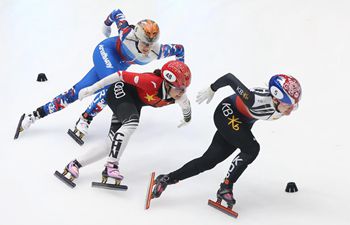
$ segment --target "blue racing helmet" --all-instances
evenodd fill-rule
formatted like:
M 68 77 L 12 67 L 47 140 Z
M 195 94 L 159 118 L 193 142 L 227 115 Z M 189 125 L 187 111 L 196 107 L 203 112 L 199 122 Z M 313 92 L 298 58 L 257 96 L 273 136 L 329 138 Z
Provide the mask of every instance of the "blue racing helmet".
M 287 75 L 282 74 L 278 74 L 271 77 L 269 83 L 269 90 L 272 96 L 276 98 L 279 101 L 286 104 L 291 105 L 298 104 L 298 101 L 299 103 L 301 97 L 302 91 L 300 84 L 294 77 Z

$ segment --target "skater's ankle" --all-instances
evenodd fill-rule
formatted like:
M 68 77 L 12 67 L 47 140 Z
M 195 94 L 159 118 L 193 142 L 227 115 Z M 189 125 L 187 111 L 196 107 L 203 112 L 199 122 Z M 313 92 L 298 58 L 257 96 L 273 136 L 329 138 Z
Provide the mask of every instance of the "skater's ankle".
M 82 115 L 82 119 L 83 117 L 87 122 L 89 125 L 93 119 L 93 116 L 90 115 L 86 112 L 85 111 Z
M 76 159 L 72 161 L 74 162 L 73 163 L 80 169 L 82 166 L 80 162 Z
M 42 106 L 38 108 L 37 107 L 36 111 L 33 111 L 33 115 L 38 119 L 45 118 L 43 117 L 47 116 L 47 114 Z
M 225 179 L 223 183 L 220 184 L 220 188 L 222 189 L 226 189 L 231 190 L 233 189 L 233 182 L 229 181 L 231 180 Z
M 178 183 L 178 180 L 174 179 L 171 175 L 172 174 L 167 174 L 163 175 L 159 175 L 163 177 L 160 178 L 168 184 L 168 185 L 172 185 L 173 184 Z
M 118 169 L 118 167 L 119 163 L 117 162 L 113 162 L 107 161 L 105 165 L 105 167 L 114 168 Z

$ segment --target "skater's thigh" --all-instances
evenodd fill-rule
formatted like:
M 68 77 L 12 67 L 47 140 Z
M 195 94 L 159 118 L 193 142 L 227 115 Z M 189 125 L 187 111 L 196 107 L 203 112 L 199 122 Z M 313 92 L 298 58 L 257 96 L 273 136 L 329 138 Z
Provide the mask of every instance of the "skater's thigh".
M 119 104 L 118 104 L 114 112 L 116 117 L 122 124 L 132 120 L 132 121 L 136 121 L 138 122 L 140 117 L 140 113 L 137 108 L 135 104 L 132 102 L 123 102 Z
M 116 42 L 116 37 L 114 37 L 105 40 L 98 45 L 95 49 L 93 56 L 94 65 L 97 73 L 99 77 L 99 79 L 101 79 L 118 71 L 125 70 L 127 69 L 128 65 L 122 63 L 121 61 L 122 61 L 116 50 L 115 44 Z
M 218 163 L 224 160 L 232 154 L 237 148 L 231 144 L 227 142 L 223 136 L 221 135 L 219 131 L 216 131 L 216 132 L 208 149 L 203 155 L 202 158 L 204 158 L 209 161 L 214 161 Z
M 98 81 L 99 79 L 97 74 L 95 68 L 92 68 L 80 81 L 73 86 L 75 90 L 75 93 L 78 94 L 80 90 L 86 87 L 88 87 L 92 85 Z
M 117 98 L 109 93 L 111 92 L 108 91 L 107 96 L 107 103 L 109 107 L 110 107 L 114 114 L 116 119 L 122 123 L 124 123 L 133 119 L 138 121 L 140 116 L 140 107 L 137 107 L 136 103 L 132 96 L 127 92 L 126 91 L 124 95 L 120 95 L 123 97 L 118 96 L 118 98 Z

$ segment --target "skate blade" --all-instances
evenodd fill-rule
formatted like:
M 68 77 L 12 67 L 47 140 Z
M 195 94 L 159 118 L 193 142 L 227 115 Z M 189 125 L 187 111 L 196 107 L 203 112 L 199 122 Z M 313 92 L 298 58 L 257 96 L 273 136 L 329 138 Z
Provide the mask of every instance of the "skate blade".
M 77 136 L 70 128 L 67 133 L 68 133 L 68 135 L 74 139 L 78 144 L 82 146 L 84 143 L 84 141 Z
M 92 182 L 92 187 L 102 188 L 112 190 L 122 190 L 126 191 L 128 188 L 128 186 L 126 185 L 119 185 L 106 183 L 96 182 Z
M 150 205 L 152 198 L 152 192 L 155 181 L 154 182 L 155 172 L 152 172 L 151 175 L 150 183 L 148 189 L 147 195 L 146 198 L 146 204 L 145 209 L 147 210 L 150 206 Z
M 209 199 L 208 201 L 208 205 L 214 207 L 214 208 L 219 210 L 227 214 L 236 218 L 238 217 L 238 213 L 229 208 L 222 205 Z
M 61 173 L 57 171 L 55 171 L 54 175 L 59 179 L 69 186 L 69 187 L 73 188 L 77 185 L 75 183 L 70 180 Z
M 17 139 L 19 137 L 19 133 L 24 130 L 22 129 L 21 125 L 25 117 L 25 114 L 23 114 L 20 118 L 20 119 L 17 126 L 16 133 L 15 131 L 14 139 Z

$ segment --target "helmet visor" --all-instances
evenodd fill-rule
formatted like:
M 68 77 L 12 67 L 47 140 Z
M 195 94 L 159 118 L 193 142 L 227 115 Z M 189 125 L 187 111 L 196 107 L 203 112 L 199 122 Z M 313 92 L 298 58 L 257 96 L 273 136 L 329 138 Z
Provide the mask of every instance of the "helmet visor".
M 150 47 L 150 48 L 156 43 L 154 42 L 147 42 L 139 40 L 139 42 L 140 46 L 145 47 Z
M 138 42 L 138 46 L 137 46 L 139 50 L 142 54 L 148 55 L 152 48 L 154 43 L 150 43 L 139 40 Z
M 169 83 L 169 86 L 175 91 L 179 93 L 185 93 L 186 91 L 186 87 L 182 86 L 184 87 L 177 87 Z

